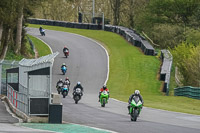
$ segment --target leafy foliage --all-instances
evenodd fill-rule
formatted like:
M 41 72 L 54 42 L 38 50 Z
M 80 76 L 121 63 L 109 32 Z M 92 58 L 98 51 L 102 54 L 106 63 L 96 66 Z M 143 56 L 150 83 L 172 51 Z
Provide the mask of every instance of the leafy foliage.
M 176 65 L 177 66 L 179 71 L 183 77 L 183 79 L 182 83 L 186 86 L 188 85 L 195 86 L 199 87 L 200 75 L 199 76 L 200 69 L 200 65 L 199 67 L 200 61 L 200 46 L 196 47 L 192 44 L 182 43 L 183 44 L 179 45 L 172 50 L 171 50 L 173 55 L 174 61 Z

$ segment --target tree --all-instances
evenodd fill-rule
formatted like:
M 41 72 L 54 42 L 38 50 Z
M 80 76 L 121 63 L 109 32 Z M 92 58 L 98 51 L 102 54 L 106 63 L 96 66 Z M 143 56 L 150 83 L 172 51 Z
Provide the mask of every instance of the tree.
M 18 0 L 18 1 L 17 9 L 18 13 L 17 17 L 18 15 L 17 20 L 17 29 L 16 38 L 15 53 L 18 54 L 20 53 L 21 46 L 22 34 L 22 27 L 23 23 L 22 25 L 23 19 L 23 15 L 24 17 L 23 13 L 24 5 L 25 1 L 23 0 Z
M 2 46 L 0 58 L 3 59 L 5 57 L 10 43 L 13 39 L 12 37 L 11 39 L 15 26 L 16 26 L 15 22 L 16 16 L 16 3 L 18 3 L 14 0 L 2 0 L 0 4 L 1 10 L 1 14 L 2 16 L 0 18 L 2 21 L 0 22 L 3 22 L 2 39 L 1 41 L 3 46 Z
M 187 80 L 187 85 L 190 85 L 196 87 L 200 87 L 200 45 L 196 46 L 198 47 L 194 47 L 194 48 L 190 50 L 191 54 L 189 58 L 184 61 L 185 65 L 186 71 L 187 72 L 189 76 Z
M 193 86 L 198 86 L 200 82 L 200 75 L 199 77 L 200 68 L 199 63 L 200 65 L 200 45 L 197 47 L 196 47 L 192 44 L 183 43 L 177 46 L 172 50 L 171 51 L 173 56 L 174 62 L 177 67 L 183 78 L 183 80 L 181 82 L 186 86 L 190 85 Z
M 113 25 L 118 25 L 120 21 L 120 12 L 122 1 L 123 0 L 110 0 L 110 5 L 113 12 Z

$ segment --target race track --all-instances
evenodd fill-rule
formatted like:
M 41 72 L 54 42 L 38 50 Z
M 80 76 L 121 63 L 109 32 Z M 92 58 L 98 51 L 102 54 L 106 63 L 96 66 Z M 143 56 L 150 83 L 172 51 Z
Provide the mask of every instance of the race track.
M 67 64 L 68 68 L 67 75 L 71 81 L 71 85 L 69 94 L 66 98 L 62 100 L 63 106 L 63 120 L 67 122 L 80 124 L 109 130 L 116 132 L 125 133 L 135 132 L 148 133 L 200 133 L 200 116 L 186 114 L 173 112 L 154 109 L 144 107 L 139 118 L 137 122 L 131 122 L 128 113 L 127 107 L 127 103 L 121 102 L 111 98 L 105 108 L 100 107 L 98 100 L 98 93 L 100 88 L 104 83 L 107 77 L 108 68 L 107 67 L 107 63 L 108 59 L 105 50 L 101 46 L 90 39 L 77 35 L 64 32 L 53 31 L 51 30 L 46 30 L 46 36 L 41 36 L 38 29 L 32 28 L 28 28 L 28 33 L 34 36 L 39 38 L 48 44 L 52 48 L 53 52 L 59 51 L 57 52 L 61 53 L 55 58 L 53 67 L 53 71 L 52 92 L 57 92 L 55 87 L 57 82 L 60 78 L 64 79 L 66 76 L 61 75 L 60 65 L 64 62 Z M 72 98 L 72 88 L 79 80 L 84 88 L 84 94 L 79 104 L 75 104 Z M 70 51 L 70 55 L 69 58 L 65 58 L 62 52 L 64 46 L 68 47 Z

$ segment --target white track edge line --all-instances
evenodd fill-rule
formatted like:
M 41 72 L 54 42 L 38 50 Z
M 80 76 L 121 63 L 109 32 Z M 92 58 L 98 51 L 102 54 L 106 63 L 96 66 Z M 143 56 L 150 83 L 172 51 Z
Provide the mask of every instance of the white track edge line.
M 107 74 L 106 79 L 104 83 L 105 85 L 107 83 L 109 76 L 109 56 L 107 50 L 104 48 L 106 47 L 104 47 L 99 43 L 96 41 L 92 39 L 78 34 L 72 33 L 67 32 L 67 33 L 75 35 L 80 36 L 94 42 L 103 48 L 106 53 L 107 59 Z M 113 131 L 112 131 L 98 128 L 84 125 L 81 126 L 83 126 L 92 128 L 100 130 L 107 131 L 113 133 L 118 133 Z M 46 44 L 50 49 L 53 54 L 51 47 L 45 42 L 41 39 L 37 37 L 35 38 L 37 38 Z M 116 101 L 120 101 L 118 100 L 116 99 Z M 77 124 L 75 125 L 79 125 L 81 124 Z M 76 123 L 71 123 L 74 124 Z
M 51 52 L 52 55 L 53 53 L 52 48 L 44 41 L 38 37 L 34 36 L 35 37 L 41 41 L 46 45 L 48 46 Z
M 105 53 L 106 51 L 107 61 L 107 74 L 106 79 L 104 83 L 105 84 L 107 84 L 107 82 L 109 78 L 109 55 L 105 47 L 104 48 L 101 44 L 94 40 L 88 37 L 74 33 L 66 32 L 67 33 L 79 36 L 87 39 L 93 42 L 94 42 L 104 49 Z
M 82 126 L 94 129 L 101 131 L 106 131 L 112 133 L 119 133 L 117 132 L 105 129 L 95 127 L 83 125 L 82 124 L 70 123 L 70 124 Z M 66 123 L 68 123 L 67 121 Z M 64 122 L 65 122 L 65 121 L 64 120 Z

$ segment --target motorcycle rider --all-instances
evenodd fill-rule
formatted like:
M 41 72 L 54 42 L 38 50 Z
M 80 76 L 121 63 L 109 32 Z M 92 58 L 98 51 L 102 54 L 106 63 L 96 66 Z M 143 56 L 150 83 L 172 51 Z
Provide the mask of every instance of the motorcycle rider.
M 69 50 L 66 46 L 64 46 L 63 51 L 64 54 L 66 50 L 70 51 Z
M 63 85 L 69 85 L 70 87 L 70 81 L 68 77 L 66 77 L 64 83 L 63 81 Z
M 64 62 L 61 67 L 61 69 L 65 66 L 67 68 L 66 64 Z
M 42 36 L 42 33 L 45 37 L 45 32 L 44 34 L 45 30 L 41 27 L 43 26 L 40 26 L 39 30 Z
M 60 83 L 64 84 L 63 83 L 62 79 L 58 79 L 60 80 L 57 82 L 56 88 L 58 88 L 58 84 Z
M 75 92 L 76 88 L 80 88 L 81 90 L 81 92 L 83 92 L 83 88 L 81 84 L 81 82 L 77 82 L 76 86 L 74 87 L 73 92 Z
M 143 106 L 144 102 L 139 90 L 135 90 L 135 92 L 129 97 L 128 106 L 128 112 L 131 113 L 129 112 L 130 110 L 131 103 L 134 97 L 134 96 L 138 96 L 140 100 L 142 103 Z
M 41 32 L 43 28 L 41 27 L 43 26 L 40 26 L 39 31 Z
M 100 98 L 101 94 L 103 91 L 107 91 L 108 93 L 108 99 L 109 97 L 109 91 L 106 85 L 102 85 L 104 86 L 100 89 L 99 96 L 99 101 L 100 103 Z

